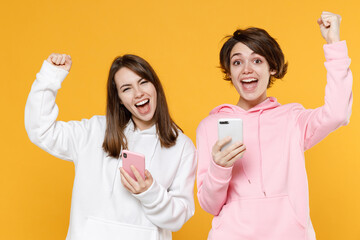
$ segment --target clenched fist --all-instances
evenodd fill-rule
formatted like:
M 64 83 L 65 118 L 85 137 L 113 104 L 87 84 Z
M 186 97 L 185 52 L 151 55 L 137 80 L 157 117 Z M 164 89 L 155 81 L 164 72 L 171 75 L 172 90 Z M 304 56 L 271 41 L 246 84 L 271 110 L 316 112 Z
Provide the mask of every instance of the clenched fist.
M 61 54 L 54 53 L 50 55 L 47 60 L 48 62 L 55 66 L 63 69 L 69 72 L 71 67 L 72 63 L 70 55 L 62 54 Z
M 322 12 L 321 16 L 317 21 L 320 27 L 321 33 L 323 37 L 326 41 L 329 44 L 340 41 L 340 28 L 341 16 L 333 13 L 327 12 Z

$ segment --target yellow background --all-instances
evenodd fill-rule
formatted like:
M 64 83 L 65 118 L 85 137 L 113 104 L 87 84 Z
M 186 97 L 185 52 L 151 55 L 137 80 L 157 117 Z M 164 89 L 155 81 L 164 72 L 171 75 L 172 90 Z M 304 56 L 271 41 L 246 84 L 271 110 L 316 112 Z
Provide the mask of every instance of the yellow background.
M 34 145 L 29 141 L 24 128 L 24 106 L 32 83 L 44 60 L 51 52 L 69 53 L 73 59 L 73 66 L 57 97 L 61 120 L 78 120 L 105 113 L 105 85 L 109 67 L 115 56 L 127 53 L 139 54 L 153 65 L 164 85 L 172 116 L 194 142 L 196 127 L 212 108 L 223 103 L 236 103 L 238 96 L 234 88 L 222 79 L 222 75 L 218 67 L 218 53 L 224 36 L 231 33 L 238 27 L 258 26 L 265 29 L 278 40 L 289 63 L 289 70 L 283 81 L 278 81 L 269 91 L 268 95 L 277 97 L 280 103 L 301 102 L 306 108 L 314 108 L 323 104 L 326 81 L 322 45 L 324 41 L 321 36 L 316 21 L 323 10 L 339 13 L 343 17 L 341 35 L 347 42 L 352 63 L 351 68 L 354 74 L 354 97 L 353 112 L 349 126 L 341 128 L 306 153 L 310 192 L 310 203 L 311 217 L 319 240 L 360 239 L 360 147 L 358 139 L 360 135 L 359 87 L 360 57 L 360 23 L 359 4 L 357 0 L 326 0 L 317 1 L 269 0 L 247 1 L 236 0 L 130 1 L 87 1 L 83 0 L 35 1 L 2 1 L 0 12 L 0 58 L 1 82 L 0 105 L 1 109 L 0 128 L 1 163 L 0 168 L 0 239 L 64 239 L 67 233 L 74 168 L 72 163 L 56 159 Z M 174 239 L 206 239 L 213 217 L 202 210 L 196 201 L 196 214 L 179 232 L 173 233 Z

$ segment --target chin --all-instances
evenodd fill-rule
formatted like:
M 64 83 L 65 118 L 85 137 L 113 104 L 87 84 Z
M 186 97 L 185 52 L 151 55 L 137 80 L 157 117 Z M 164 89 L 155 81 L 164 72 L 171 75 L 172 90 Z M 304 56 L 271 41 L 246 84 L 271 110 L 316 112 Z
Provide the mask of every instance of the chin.
M 144 122 L 151 122 L 154 118 L 154 114 L 150 115 L 152 116 L 140 117 L 137 118 Z

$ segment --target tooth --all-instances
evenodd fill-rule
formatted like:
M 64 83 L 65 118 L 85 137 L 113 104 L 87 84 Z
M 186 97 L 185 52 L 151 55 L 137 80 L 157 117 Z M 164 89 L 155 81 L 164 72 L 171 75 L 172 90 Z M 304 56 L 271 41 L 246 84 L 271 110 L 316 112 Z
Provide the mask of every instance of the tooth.
M 140 106 L 148 102 L 148 100 L 144 100 L 140 102 L 134 105 L 139 106 Z
M 253 78 L 255 79 L 247 79 L 241 80 L 244 82 L 248 83 L 253 81 L 257 81 L 257 79 Z

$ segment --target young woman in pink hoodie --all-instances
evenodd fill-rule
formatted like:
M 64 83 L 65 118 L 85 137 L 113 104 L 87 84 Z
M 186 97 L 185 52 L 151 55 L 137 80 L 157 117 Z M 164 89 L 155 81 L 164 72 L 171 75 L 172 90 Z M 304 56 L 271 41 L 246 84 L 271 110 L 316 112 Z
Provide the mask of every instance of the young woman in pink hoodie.
M 277 42 L 264 30 L 256 28 L 235 31 L 224 44 L 220 53 L 220 63 L 226 79 L 231 81 L 240 96 L 236 105 L 224 104 L 213 109 L 208 117 L 201 122 L 197 130 L 198 166 L 197 180 L 198 196 L 201 207 L 206 211 L 214 215 L 208 239 L 231 240 L 316 240 L 309 213 L 309 199 L 307 177 L 305 168 L 304 151 L 312 147 L 337 128 L 348 123 L 351 112 L 352 98 L 352 75 L 349 69 L 350 62 L 345 41 L 340 41 L 339 28 L 341 16 L 324 11 L 318 21 L 322 35 L 327 42 L 324 46 L 327 74 L 325 104 L 317 109 L 306 109 L 301 105 L 296 103 L 280 105 L 274 97 L 267 97 L 267 90 L 274 81 L 283 77 L 287 69 L 283 54 Z M 237 142 L 222 151 L 222 147 L 229 142 L 231 138 L 218 139 L 217 123 L 220 118 L 241 118 L 243 122 L 243 142 Z

